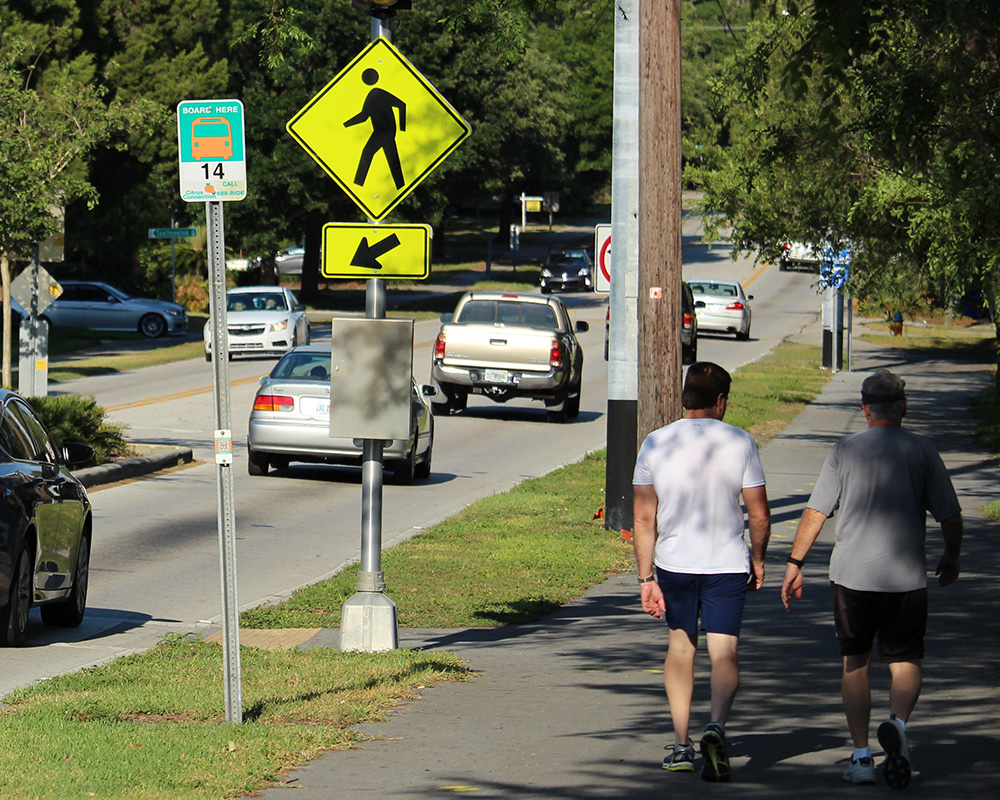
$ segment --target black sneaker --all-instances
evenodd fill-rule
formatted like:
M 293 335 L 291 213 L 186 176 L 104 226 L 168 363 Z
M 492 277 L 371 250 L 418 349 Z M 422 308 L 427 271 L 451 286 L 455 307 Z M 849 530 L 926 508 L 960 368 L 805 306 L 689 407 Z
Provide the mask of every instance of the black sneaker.
M 908 785 L 911 774 L 911 769 L 905 731 L 903 727 L 895 717 L 890 717 L 890 719 L 880 724 L 877 730 L 877 738 L 885 753 L 885 759 L 882 765 L 883 776 L 887 785 L 894 789 L 903 789 Z
M 694 763 L 695 753 L 693 745 L 668 745 L 664 748 L 672 751 L 663 759 L 662 768 L 667 770 L 681 772 L 694 772 L 695 768 Z
M 718 723 L 712 722 L 706 728 L 700 742 L 700 750 L 706 761 L 702 773 L 703 780 L 711 782 L 730 782 L 731 771 L 726 752 L 725 736 L 722 726 Z

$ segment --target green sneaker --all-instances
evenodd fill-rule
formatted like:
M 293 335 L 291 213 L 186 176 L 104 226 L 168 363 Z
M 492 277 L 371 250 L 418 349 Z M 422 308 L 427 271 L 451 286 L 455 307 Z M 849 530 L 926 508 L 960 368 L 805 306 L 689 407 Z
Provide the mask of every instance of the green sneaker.
M 712 722 L 707 727 L 700 741 L 700 750 L 706 761 L 702 773 L 703 780 L 711 782 L 729 782 L 731 777 L 731 769 L 727 758 L 724 732 L 720 723 Z
M 672 751 L 663 759 L 662 768 L 667 770 L 679 772 L 694 772 L 695 768 L 694 763 L 695 753 L 693 745 L 668 745 L 663 749 L 669 749 Z

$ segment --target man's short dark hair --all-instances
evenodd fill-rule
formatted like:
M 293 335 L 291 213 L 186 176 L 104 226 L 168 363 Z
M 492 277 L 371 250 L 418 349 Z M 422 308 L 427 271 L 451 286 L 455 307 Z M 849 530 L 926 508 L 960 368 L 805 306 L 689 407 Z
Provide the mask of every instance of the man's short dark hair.
M 905 382 L 902 378 L 886 369 L 880 369 L 866 378 L 862 384 L 861 391 L 862 403 L 867 406 L 873 419 L 902 419 L 905 407 Z
M 697 362 L 689 367 L 687 373 L 682 393 L 682 406 L 688 410 L 697 410 L 709 408 L 715 405 L 720 394 L 728 397 L 731 385 L 731 376 L 723 367 L 711 362 Z

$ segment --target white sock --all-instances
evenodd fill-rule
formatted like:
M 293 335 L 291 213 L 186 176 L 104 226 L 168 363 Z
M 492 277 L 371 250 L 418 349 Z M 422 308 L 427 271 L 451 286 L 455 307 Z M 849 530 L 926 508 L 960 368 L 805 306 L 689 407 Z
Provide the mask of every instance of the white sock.
M 870 747 L 867 747 L 862 749 L 854 748 L 852 759 L 854 762 L 863 758 L 872 758 L 872 753 Z
M 902 728 L 905 733 L 906 727 L 906 722 L 902 719 L 894 715 L 890 715 L 890 718 L 896 721 Z

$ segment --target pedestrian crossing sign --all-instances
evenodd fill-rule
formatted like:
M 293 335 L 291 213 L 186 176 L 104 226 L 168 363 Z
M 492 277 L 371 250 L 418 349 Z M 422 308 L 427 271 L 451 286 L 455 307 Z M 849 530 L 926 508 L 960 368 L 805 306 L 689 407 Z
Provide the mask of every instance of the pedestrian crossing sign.
M 430 83 L 387 39 L 378 37 L 357 56 L 286 124 L 287 131 L 373 221 L 383 219 L 472 132 L 470 126 Z

